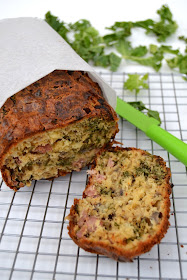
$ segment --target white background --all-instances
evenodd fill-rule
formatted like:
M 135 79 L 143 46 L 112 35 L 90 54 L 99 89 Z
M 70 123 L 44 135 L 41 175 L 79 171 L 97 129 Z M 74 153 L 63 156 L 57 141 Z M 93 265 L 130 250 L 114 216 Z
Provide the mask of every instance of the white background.
M 114 0 L 74 0 L 0 0 L 0 19 L 15 17 L 35 17 L 44 18 L 45 13 L 50 10 L 55 15 L 66 22 L 74 22 L 82 18 L 90 20 L 94 27 L 104 34 L 104 27 L 112 25 L 116 21 L 141 20 L 149 18 L 158 19 L 156 12 L 164 3 L 168 4 L 179 26 L 177 33 L 166 42 L 174 47 L 180 46 L 184 50 L 184 44 L 176 39 L 178 35 L 187 35 L 187 0 Z M 161 271 L 162 277 L 175 278 L 180 277 L 180 273 L 178 263 L 178 250 L 180 250 L 184 277 L 187 277 L 186 261 L 187 257 L 186 252 L 187 246 L 177 248 L 177 243 L 174 216 L 172 215 L 170 221 L 172 226 L 163 240 L 168 243 L 160 245 L 159 249 L 160 255 L 156 246 L 148 253 L 140 258 L 140 276 L 150 278 L 159 277 L 158 262 L 158 256 L 167 261 L 161 261 Z M 175 197 L 185 198 L 175 200 L 175 207 L 177 212 L 179 240 L 180 244 L 187 244 L 186 233 L 186 228 L 187 222 L 185 212 L 187 212 L 186 199 L 186 175 L 184 166 L 174 160 L 170 154 L 173 182 L 175 184 L 174 193 Z M 38 181 L 36 189 L 45 188 L 46 195 L 34 194 L 32 204 L 44 206 L 38 209 L 30 208 L 28 214 L 29 219 L 38 219 L 37 223 L 25 224 L 24 234 L 30 234 L 30 227 L 33 234 L 37 235 L 40 231 L 42 222 L 38 220 L 42 219 L 47 199 L 47 194 L 51 184 L 46 182 Z M 45 246 L 45 239 L 42 239 L 39 249 L 45 253 L 44 258 L 38 257 L 36 264 L 36 269 L 41 270 L 51 270 L 53 266 L 58 243 L 53 243 L 55 239 L 46 240 L 50 243 Z M 60 211 L 62 204 L 61 196 L 52 195 L 61 193 L 61 182 L 56 181 L 53 187 L 49 203 L 52 208 L 48 208 L 46 218 L 50 220 L 61 221 L 61 213 Z M 16 263 L 17 273 L 14 279 L 29 279 L 27 272 L 23 273 L 19 273 L 19 269 L 32 269 L 34 254 L 19 254 Z M 186 91 L 176 91 L 178 95 L 185 95 L 179 101 L 181 105 L 178 107 L 183 133 L 183 138 L 187 139 L 187 128 Z M 29 197 L 26 193 L 19 191 L 16 195 L 14 202 L 19 204 L 23 204 L 23 211 L 13 208 L 10 213 L 10 217 L 15 219 L 25 217 L 25 206 L 28 202 Z M 116 263 L 107 258 L 99 258 L 98 267 L 98 273 L 111 274 L 115 279 L 116 267 Z M 133 45 L 157 43 L 153 36 L 144 36 L 144 31 L 139 29 L 133 31 L 132 41 Z M 166 120 L 170 120 L 166 124 L 171 126 L 166 127 L 172 134 L 172 129 L 176 129 L 176 136 L 180 138 L 180 131 L 178 125 L 178 116 L 177 112 L 170 114 L 170 106 L 165 106 L 166 114 Z M 79 258 L 78 269 L 78 273 L 94 273 L 96 259 L 83 258 Z M 119 263 L 119 275 L 132 275 L 135 279 L 138 273 L 137 266 L 137 261 L 130 263 Z M 66 271 L 71 273 L 75 266 L 76 258 L 70 257 L 60 257 L 58 267 L 59 271 Z M 151 68 L 125 62 L 120 68 L 119 71 L 133 72 L 138 71 L 154 72 Z M 70 193 L 81 193 L 84 185 L 75 183 L 84 179 L 84 173 L 73 174 Z M 11 202 L 13 192 L 4 192 L 1 192 L 1 216 L 7 217 L 7 209 L 6 205 Z M 45 222 L 44 229 L 44 236 L 59 236 L 61 222 L 57 224 L 50 224 Z M 30 238 L 21 239 L 21 243 L 20 250 L 34 252 L 37 245 L 36 243 L 38 239 Z M 15 227 L 15 221 L 8 221 L 5 232 L 9 234 L 21 232 L 22 224 L 18 221 Z M 133 132 L 134 139 L 136 131 L 127 123 L 123 123 L 127 126 L 126 135 L 124 134 L 126 146 L 130 146 L 137 145 L 130 140 Z M 10 254 L 7 250 L 7 253 L 2 255 L 0 260 L 2 264 L 1 267 L 5 266 L 12 265 L 14 258 L 14 254 Z M 2 245 L 5 253 L 7 249 L 12 250 L 18 246 L 10 234 Z M 68 242 L 63 244 L 67 254 L 75 254 L 77 247 Z M 145 140 L 144 135 L 139 133 L 139 148 L 148 148 L 149 139 Z M 154 147 L 155 153 L 161 155 L 166 161 L 168 158 L 166 151 L 161 151 L 159 146 L 154 143 Z M 151 91 L 151 97 L 161 104 L 160 89 Z M 173 94 L 172 86 L 170 91 L 165 89 L 166 98 Z M 175 107 L 175 97 L 168 99 L 168 104 L 174 100 L 171 110 Z M 162 72 L 171 72 L 166 65 L 162 68 Z M 6 274 L 6 270 L 4 270 L 0 278 L 7 279 Z M 62 237 L 67 237 L 66 226 L 64 228 Z M 39 272 L 37 280 L 45 276 Z M 49 251 L 55 255 L 51 257 L 46 255 Z M 71 197 L 68 201 L 68 207 L 71 207 Z M 175 245 L 166 245 L 173 241 Z M 167 86 L 172 85 L 172 80 Z M 80 254 L 85 254 L 80 249 Z M 156 106 L 151 108 L 157 110 Z
M 96 0 L 92 1 L 86 0 L 33 0 L 0 0 L 0 19 L 15 17 L 35 17 L 44 18 L 45 13 L 50 10 L 53 15 L 60 17 L 59 18 L 66 22 L 73 22 L 84 18 L 90 20 L 93 26 L 100 31 L 103 36 L 106 32 L 105 27 L 110 26 L 116 21 L 142 20 L 150 18 L 156 20 L 160 17 L 155 12 L 164 4 L 168 4 L 174 16 L 174 18 L 177 22 L 179 27 L 176 34 L 172 36 L 167 40 L 166 44 L 172 45 L 174 47 L 180 47 L 182 51 L 184 48 L 184 43 L 176 39 L 178 35 L 187 35 L 187 0 L 157 0 L 153 1 L 149 0 L 117 0 L 113 1 L 107 0 Z M 131 39 L 134 46 L 142 44 L 143 45 L 148 45 L 154 43 L 158 44 L 154 36 L 144 36 L 144 30 L 138 29 L 133 31 Z M 119 70 L 120 71 L 132 72 L 136 71 L 139 72 L 144 71 L 155 72 L 151 68 L 142 66 L 131 62 L 123 62 Z M 172 72 L 165 63 L 161 70 L 163 72 Z

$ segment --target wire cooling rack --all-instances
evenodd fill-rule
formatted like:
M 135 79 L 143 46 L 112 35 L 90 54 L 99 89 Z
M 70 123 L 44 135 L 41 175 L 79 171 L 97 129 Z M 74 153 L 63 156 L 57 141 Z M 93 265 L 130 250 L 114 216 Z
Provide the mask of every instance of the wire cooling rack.
M 170 221 L 171 225 L 166 235 L 159 245 L 154 246 L 151 251 L 137 258 L 131 263 L 119 263 L 106 257 L 88 253 L 77 247 L 69 237 L 67 231 L 67 223 L 65 219 L 73 202 L 74 198 L 80 198 L 87 182 L 86 169 L 51 181 L 35 181 L 31 187 L 20 189 L 16 194 L 1 182 L 0 199 L 0 280 L 16 279 L 65 280 L 93 280 L 142 279 L 146 280 L 157 279 L 187 279 L 187 185 L 186 168 L 165 150 L 145 136 L 145 134 L 123 119 L 119 119 L 119 125 L 120 130 L 116 138 L 126 146 L 141 148 L 163 157 L 171 169 L 172 175 L 171 181 L 174 185 L 171 197 L 171 212 Z M 159 111 L 162 121 L 162 127 L 187 143 L 187 84 L 180 75 L 168 74 L 149 74 L 149 89 L 140 91 L 138 97 L 123 90 L 123 84 L 127 77 L 127 73 L 99 73 L 103 78 L 114 88 L 119 96 L 127 101 L 142 100 L 149 108 Z

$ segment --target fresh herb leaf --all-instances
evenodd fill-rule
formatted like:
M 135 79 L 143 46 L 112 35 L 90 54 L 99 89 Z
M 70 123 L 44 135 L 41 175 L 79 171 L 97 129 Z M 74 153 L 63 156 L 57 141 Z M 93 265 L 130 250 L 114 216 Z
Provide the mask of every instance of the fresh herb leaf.
M 139 27 L 147 30 L 151 30 L 152 25 L 153 27 L 154 21 L 150 19 L 146 19 L 148 20 L 134 22 L 133 25 L 133 27 Z
M 94 61 L 96 56 L 97 57 L 104 54 L 103 53 L 104 47 L 102 44 L 102 39 L 98 32 L 91 24 L 88 20 L 83 19 L 69 25 L 71 30 L 74 34 L 74 39 L 72 43 L 71 44 L 72 48 L 86 61 L 88 62 L 90 61 Z
M 96 56 L 94 59 L 94 65 L 96 66 L 100 66 L 105 68 L 110 66 L 110 64 L 109 55 L 101 54 L 103 55 Z
M 178 56 L 175 57 L 171 59 L 168 59 L 166 60 L 168 65 L 171 69 L 177 68 L 179 64 L 179 61 Z
M 143 58 L 135 57 L 128 58 L 130 59 L 137 62 L 142 65 L 152 67 L 155 71 L 159 71 L 162 65 L 163 55 L 160 53 L 156 53 L 155 55 Z
M 147 30 L 149 34 L 150 31 L 154 33 L 158 38 L 157 40 L 160 42 L 165 41 L 166 41 L 166 38 L 170 36 L 174 33 L 175 33 L 178 27 L 177 23 L 174 21 L 173 20 L 172 14 L 168 6 L 164 5 L 163 5 L 160 10 L 157 11 L 157 12 L 160 16 L 161 20 L 158 22 L 153 23 L 152 29 L 151 27 L 150 30 Z
M 84 31 L 89 28 L 91 27 L 91 23 L 87 20 L 86 19 L 82 19 L 78 21 L 73 24 L 70 23 L 69 25 L 71 29 L 71 30 L 78 31 Z
M 171 59 L 166 59 L 166 60 L 168 64 L 168 65 L 171 69 L 178 68 L 180 73 L 187 75 L 187 55 L 184 55 L 180 54 Z
M 152 67 L 156 72 L 161 68 L 165 53 L 169 53 L 176 56 L 170 59 L 167 59 L 168 66 L 173 69 L 178 69 L 179 72 L 186 75 L 187 71 L 187 45 L 186 47 L 185 54 L 181 54 L 178 49 L 174 49 L 170 46 L 166 45 L 157 46 L 152 44 L 149 47 L 149 49 L 145 46 L 132 47 L 131 42 L 127 39 L 132 33 L 132 28 L 142 28 L 146 30 L 146 33 L 154 33 L 157 37 L 158 41 L 165 41 L 167 37 L 174 33 L 177 29 L 177 25 L 168 6 L 164 5 L 157 12 L 160 17 L 160 21 L 155 21 L 151 19 L 147 19 L 143 21 L 131 22 L 133 21 L 125 22 L 116 22 L 110 27 L 106 28 L 112 32 L 102 37 L 96 29 L 91 24 L 88 20 L 82 19 L 74 23 L 69 24 L 59 20 L 57 17 L 48 12 L 46 13 L 45 18 L 46 22 L 59 33 L 85 61 L 90 62 L 97 66 L 108 67 L 112 71 L 117 71 L 122 59 L 124 59 L 136 62 L 142 65 Z M 108 54 L 108 47 L 114 47 L 118 53 L 112 52 Z M 180 36 L 179 39 L 187 43 L 187 38 L 184 36 Z
M 158 50 L 158 46 L 153 44 L 150 44 L 149 47 L 149 51 L 151 54 L 155 54 Z
M 157 12 L 160 16 L 161 20 L 165 21 L 166 20 L 169 22 L 173 22 L 172 16 L 173 17 L 171 12 L 168 6 L 167 5 L 163 5 L 160 10 L 157 10 Z
M 147 115 L 150 117 L 152 117 L 159 121 L 160 124 L 161 122 L 161 120 L 159 116 L 159 112 L 154 110 L 147 109 Z
M 116 54 L 112 52 L 112 54 L 111 52 L 109 56 L 110 66 L 110 70 L 114 72 L 117 71 L 118 68 L 121 62 L 121 57 L 117 56 Z
M 148 51 L 148 50 L 146 46 L 140 46 L 142 45 L 139 46 L 132 49 L 131 50 L 131 56 L 141 57 L 146 55 Z
M 187 52 L 187 37 L 183 36 L 179 36 L 178 39 L 184 41 L 186 45 L 185 52 L 186 54 Z
M 103 39 L 107 46 L 112 46 L 117 42 L 120 40 L 125 38 L 131 35 L 131 30 L 132 26 L 131 23 L 128 27 L 128 28 L 121 29 L 117 31 L 116 32 L 114 28 L 115 33 L 108 34 L 104 36 L 103 35 Z M 108 29 L 110 29 L 109 27 Z
M 146 108 L 143 102 L 141 101 L 136 101 L 132 102 L 126 102 L 132 106 L 136 109 L 140 111 L 143 111 L 145 108 L 146 110 Z
M 170 59 L 166 59 L 168 66 L 172 69 L 178 69 L 179 72 L 186 75 L 186 76 L 182 77 L 186 80 L 187 80 L 187 45 L 186 46 L 185 53 L 184 55 L 179 52 L 179 50 L 172 50 L 174 52 L 170 52 L 172 53 L 176 55 L 176 56 Z M 179 36 L 178 39 L 183 41 L 187 44 L 187 37 L 183 36 Z
M 68 26 L 65 22 L 59 20 L 58 17 L 53 16 L 50 12 L 49 10 L 45 15 L 45 20 L 54 30 L 58 32 L 60 36 L 62 36 L 68 43 L 69 41 L 67 37 L 67 35 L 70 30 Z
M 125 58 L 131 56 L 132 46 L 131 48 L 131 43 L 128 41 L 124 39 L 125 40 L 119 40 L 115 46 L 116 46 L 116 50 Z
M 178 54 L 179 53 L 179 49 L 172 49 L 172 46 L 166 45 L 161 45 L 159 49 L 159 51 L 163 53 Z
M 126 22 L 116 22 L 113 26 L 106 28 L 115 31 L 114 35 L 115 34 L 123 34 L 123 38 L 126 37 L 130 36 L 132 32 L 132 28 L 137 27 L 145 29 L 147 34 L 149 33 L 153 33 L 157 36 L 157 40 L 160 42 L 164 41 L 175 32 L 178 27 L 177 23 L 173 20 L 173 17 L 171 12 L 168 6 L 164 5 L 163 5 L 160 10 L 157 11 L 160 17 L 160 21 L 153 21 L 152 19 L 148 19 L 143 21 L 131 22 L 132 21 Z M 122 37 L 117 35 L 116 39 L 122 39 Z
M 179 69 L 180 73 L 187 75 L 187 55 L 182 56 L 182 55 L 178 57 L 179 65 Z
M 174 21 L 174 23 L 165 24 L 165 22 L 161 21 L 157 23 L 156 23 L 151 30 L 151 32 L 155 33 L 155 34 L 158 38 L 157 37 L 158 42 L 165 42 L 167 38 L 168 37 L 172 35 L 174 33 L 175 33 L 178 26 L 177 25 Z
M 104 43 L 108 46 L 113 46 L 116 42 L 117 40 L 118 42 L 119 38 L 117 34 L 115 33 L 111 33 L 113 34 L 108 34 L 103 37 L 103 39 Z
M 145 111 L 146 115 L 150 117 L 152 117 L 159 121 L 159 124 L 161 124 L 161 120 L 158 112 L 156 111 L 154 111 L 146 107 L 144 103 L 141 101 L 137 101 L 133 102 L 127 102 L 128 104 L 132 106 L 136 109 L 140 111 Z
M 178 39 L 184 41 L 187 45 L 187 37 L 183 36 L 179 36 Z
M 110 70 L 114 72 L 117 71 L 118 68 L 121 62 L 121 57 L 118 56 L 113 52 L 108 55 L 103 55 L 105 54 L 98 56 L 96 56 L 94 60 L 94 65 L 99 66 L 101 66 L 105 68 L 108 67 L 110 67 Z
M 128 78 L 126 82 L 124 84 L 124 88 L 130 90 L 130 91 L 134 91 L 135 89 L 135 93 L 138 94 L 141 89 L 148 89 L 148 84 L 146 82 L 148 79 L 148 73 L 141 77 L 139 74 L 128 74 Z
M 150 53 L 153 54 L 157 53 L 159 52 L 163 54 L 163 53 L 178 54 L 179 52 L 179 50 L 177 49 L 172 49 L 172 46 L 166 45 L 161 45 L 160 47 L 156 46 L 158 45 L 150 44 L 149 49 Z
M 152 67 L 153 68 L 157 71 L 161 68 L 162 64 L 163 57 L 164 57 L 162 52 L 155 52 L 152 56 L 144 57 L 140 56 L 143 54 L 143 55 L 147 53 L 147 49 L 145 46 L 141 46 L 137 48 L 133 49 L 130 42 L 126 40 L 121 40 L 116 44 L 116 48 L 119 53 L 121 53 L 123 58 L 126 59 L 138 62 L 139 64 Z M 136 56 L 134 55 L 132 54 L 136 54 Z

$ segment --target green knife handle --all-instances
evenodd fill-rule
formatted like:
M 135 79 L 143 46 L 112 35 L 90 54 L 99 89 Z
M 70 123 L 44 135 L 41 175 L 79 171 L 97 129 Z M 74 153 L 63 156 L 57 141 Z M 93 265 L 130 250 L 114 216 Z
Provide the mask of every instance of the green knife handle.
M 164 148 L 174 156 L 187 166 L 187 144 L 183 142 L 182 141 L 166 131 L 160 127 L 156 125 L 152 125 L 147 129 L 146 134 L 147 136 Z

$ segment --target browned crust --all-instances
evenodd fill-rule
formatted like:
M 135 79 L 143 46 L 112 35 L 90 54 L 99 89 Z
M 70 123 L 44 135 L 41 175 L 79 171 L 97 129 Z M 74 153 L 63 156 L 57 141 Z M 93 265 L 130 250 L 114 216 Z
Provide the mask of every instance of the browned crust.
M 70 211 L 69 218 L 69 222 L 68 231 L 69 235 L 78 246 L 87 251 L 93 253 L 105 255 L 118 261 L 126 262 L 128 261 L 132 261 L 134 257 L 138 256 L 151 250 L 154 245 L 159 243 L 166 233 L 170 224 L 169 222 L 170 202 L 169 197 L 171 193 L 171 186 L 169 182 L 171 174 L 170 169 L 166 167 L 164 160 L 158 156 L 154 156 L 156 159 L 163 167 L 166 170 L 167 174 L 165 178 L 165 185 L 162 192 L 163 197 L 165 201 L 164 203 L 165 205 L 162 222 L 161 222 L 158 230 L 156 234 L 152 236 L 147 240 L 143 242 L 139 242 L 138 246 L 133 250 L 126 250 L 124 245 L 119 248 L 115 248 L 111 246 L 106 245 L 103 241 L 94 242 L 90 242 L 88 239 L 84 238 L 78 239 L 75 232 L 74 227 L 76 224 L 74 218 L 76 214 L 75 207 L 79 202 L 80 199 L 75 199 Z M 115 152 L 113 151 L 126 150 L 137 150 L 142 151 L 142 154 L 147 154 L 147 152 L 139 149 L 133 148 L 110 147 L 109 150 Z M 90 176 L 88 183 L 86 188 L 88 188 L 92 180 L 92 176 Z M 96 160 L 92 166 L 92 170 L 96 166 L 97 162 L 97 157 Z M 83 193 L 83 198 L 86 197 L 85 189 Z
M 3 178 L 9 187 L 13 187 L 15 183 L 11 183 L 8 177 L 8 171 L 5 172 L 4 159 L 11 148 L 21 141 L 44 131 L 64 127 L 72 123 L 80 121 L 84 118 L 89 118 L 98 117 L 107 120 L 116 121 L 116 130 L 113 136 L 114 137 L 118 130 L 117 119 L 116 113 L 103 97 L 101 90 L 98 84 L 94 82 L 89 78 L 88 74 L 80 71 L 69 71 L 55 70 L 55 71 L 17 93 L 8 99 L 0 110 L 0 166 Z

